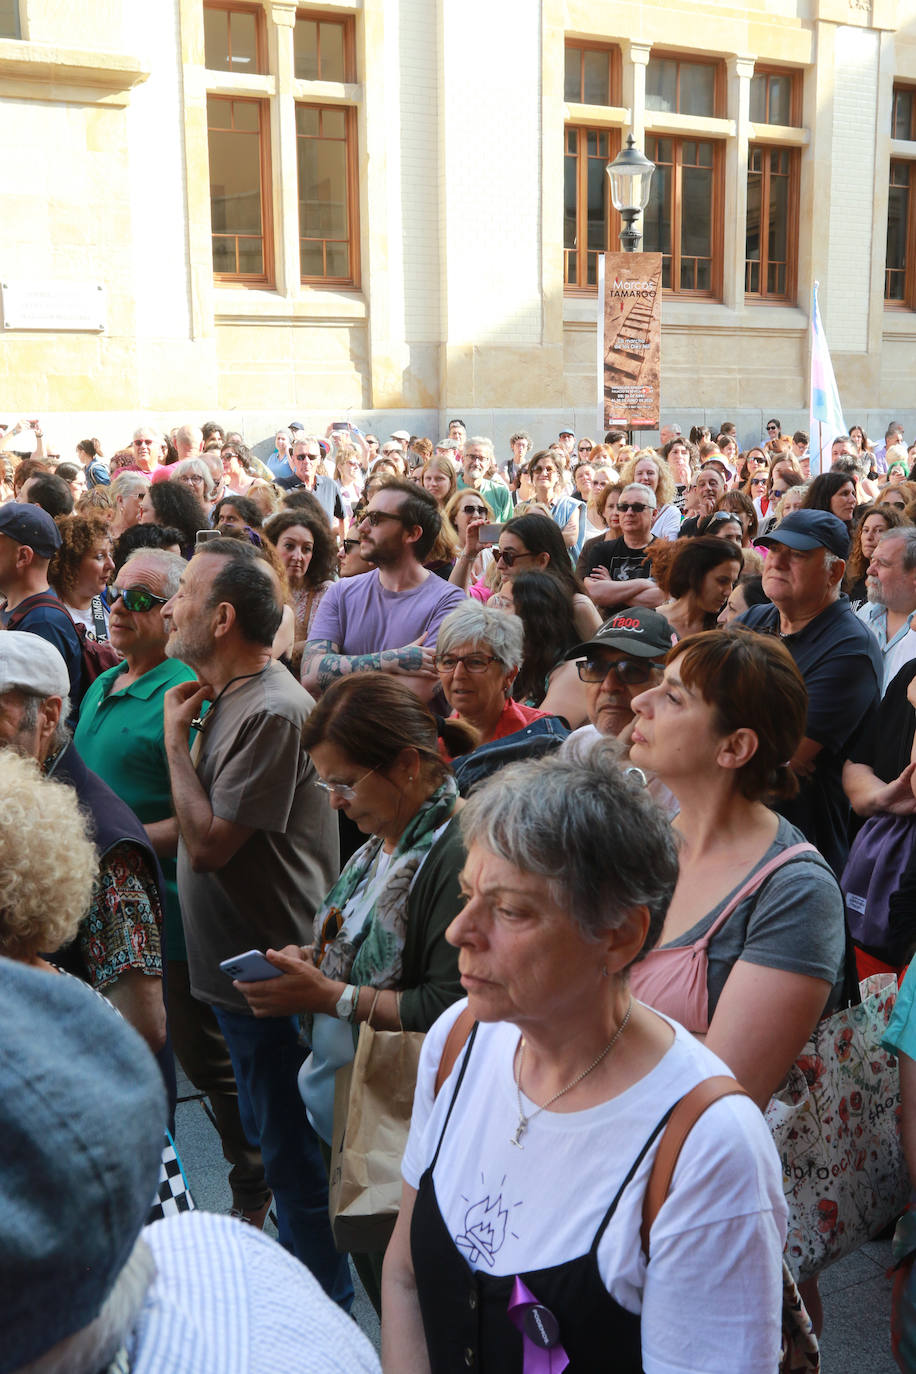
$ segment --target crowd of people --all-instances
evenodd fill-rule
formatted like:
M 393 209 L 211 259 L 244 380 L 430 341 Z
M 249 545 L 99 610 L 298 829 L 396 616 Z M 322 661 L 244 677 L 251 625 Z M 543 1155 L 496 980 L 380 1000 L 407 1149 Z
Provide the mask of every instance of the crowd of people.
M 352 1064 L 361 1029 L 425 1033 L 402 1168 L 403 1200 L 382 1241 L 351 1256 L 381 1322 L 385 1374 L 531 1368 L 529 1347 L 560 1348 L 575 1369 L 672 1370 L 773 1371 L 781 1364 L 787 1291 L 814 1339 L 823 1321 L 815 1276 L 796 1286 L 784 1256 L 787 1214 L 781 1163 L 763 1115 L 821 1018 L 839 1006 L 851 975 L 905 974 L 916 938 L 916 454 L 893 421 L 879 446 L 854 425 L 814 472 L 806 435 L 769 420 L 764 438 L 741 449 L 733 426 L 663 429 L 657 447 L 638 447 L 615 429 L 598 441 L 565 429 L 539 449 L 519 430 L 503 453 L 454 418 L 439 441 L 397 430 L 385 439 L 336 421 L 320 436 L 290 422 L 261 461 L 248 437 L 213 422 L 163 432 L 145 423 L 111 456 L 93 438 L 55 455 L 37 420 L 10 425 L 0 439 L 0 973 L 9 1019 L 2 1117 L 16 1137 L 2 1232 L 12 1288 L 9 1371 L 227 1369 L 221 1312 L 234 1303 L 257 1351 L 239 1369 L 291 1370 L 306 1339 L 318 1370 L 379 1367 L 352 1322 L 353 1278 L 328 1216 L 341 1070 Z M 143 1226 L 175 1111 L 175 1058 L 211 1108 L 229 1170 L 230 1219 L 188 1214 Z M 916 1160 L 916 1013 L 899 998 L 903 1144 Z M 676 1168 L 648 1208 L 669 1125 L 697 1098 Z M 280 1246 L 261 1234 L 272 1215 Z

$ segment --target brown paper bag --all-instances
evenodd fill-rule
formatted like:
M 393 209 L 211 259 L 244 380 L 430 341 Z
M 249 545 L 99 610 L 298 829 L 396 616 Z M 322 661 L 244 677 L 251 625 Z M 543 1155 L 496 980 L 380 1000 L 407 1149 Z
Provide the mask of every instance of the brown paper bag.
M 338 1070 L 335 1079 L 334 1119 L 329 1189 L 329 1214 L 338 1251 L 362 1253 L 385 1250 L 394 1226 L 401 1198 L 401 1161 L 408 1135 L 419 1057 L 424 1037 L 420 1032 L 376 1031 L 364 1022 L 361 1026 L 354 1061 Z

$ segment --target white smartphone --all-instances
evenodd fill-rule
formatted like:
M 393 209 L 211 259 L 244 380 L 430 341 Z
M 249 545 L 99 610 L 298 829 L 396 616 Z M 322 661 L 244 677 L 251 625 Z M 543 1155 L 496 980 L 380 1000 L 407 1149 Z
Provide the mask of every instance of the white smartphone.
M 220 969 L 232 979 L 244 982 L 251 981 L 260 981 L 281 976 L 281 971 L 267 961 L 263 953 L 256 950 L 250 950 L 232 958 L 220 962 Z
M 490 546 L 497 543 L 503 527 L 501 523 L 488 523 L 479 527 L 478 532 L 478 540 L 481 545 Z

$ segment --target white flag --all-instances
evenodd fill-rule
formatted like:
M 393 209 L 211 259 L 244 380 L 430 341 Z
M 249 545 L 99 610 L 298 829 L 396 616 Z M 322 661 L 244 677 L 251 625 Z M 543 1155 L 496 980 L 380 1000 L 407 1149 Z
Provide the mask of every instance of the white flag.
M 809 415 L 810 435 L 809 444 L 811 476 L 830 470 L 831 464 L 831 447 L 836 437 L 847 432 L 826 337 L 823 327 L 818 304 L 818 283 L 814 282 L 811 318 L 810 393 Z

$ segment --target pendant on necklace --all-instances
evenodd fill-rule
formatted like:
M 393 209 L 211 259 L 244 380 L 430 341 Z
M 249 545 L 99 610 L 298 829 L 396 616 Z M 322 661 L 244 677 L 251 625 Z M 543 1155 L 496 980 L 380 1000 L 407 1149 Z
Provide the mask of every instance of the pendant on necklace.
M 528 1119 L 522 1115 L 519 1120 L 517 1128 L 514 1137 L 510 1138 L 510 1143 L 521 1149 L 525 1149 L 521 1142 L 522 1136 L 527 1132 L 528 1126 Z

